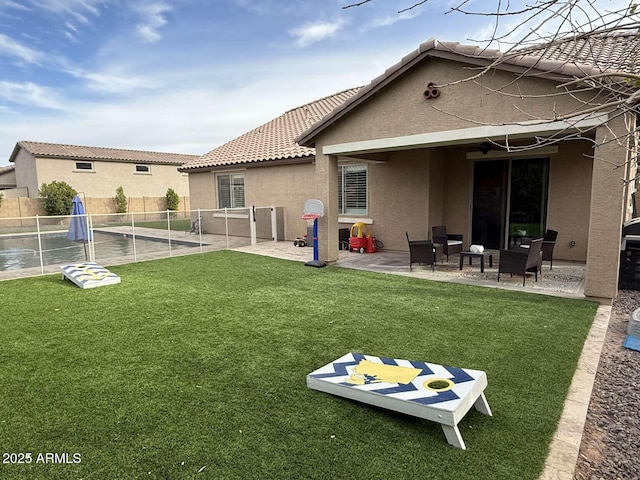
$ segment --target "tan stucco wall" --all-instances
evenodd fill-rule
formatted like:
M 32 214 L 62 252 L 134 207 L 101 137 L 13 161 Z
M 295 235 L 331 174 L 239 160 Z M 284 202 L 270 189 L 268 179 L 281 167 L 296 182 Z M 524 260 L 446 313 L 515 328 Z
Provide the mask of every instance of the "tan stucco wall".
M 4 173 L 0 173 L 0 188 L 16 188 L 16 181 L 15 168 L 14 170 L 8 171 Z
M 316 198 L 315 168 L 311 163 L 299 164 L 273 166 L 265 168 L 252 168 L 246 170 L 245 181 L 245 202 L 247 206 L 255 205 L 256 207 L 273 206 L 284 206 L 284 234 L 286 240 L 292 240 L 307 232 L 307 222 L 301 218 L 306 200 Z
M 444 178 L 443 176 L 444 201 L 442 208 L 442 218 L 440 222 L 432 222 L 431 226 L 440 224 L 446 225 L 448 233 L 463 234 L 463 241 L 466 248 L 470 245 L 471 234 L 471 204 L 473 163 L 466 158 L 462 151 L 458 151 L 456 156 L 445 155 L 443 161 Z
M 551 115 L 574 111 L 576 103 L 566 96 L 557 96 L 556 83 L 541 79 L 520 79 L 518 83 L 502 89 L 502 93 L 514 95 L 503 95 L 494 91 L 515 80 L 515 75 L 505 72 L 498 72 L 483 79 L 482 85 L 471 82 L 452 83 L 441 88 L 441 95 L 436 99 L 426 100 L 423 95 L 427 83 L 431 81 L 440 84 L 453 82 L 467 78 L 472 74 L 470 70 L 461 68 L 458 63 L 442 60 L 429 60 L 410 70 L 338 121 L 335 126 L 323 132 L 317 139 L 316 147 L 355 141 L 401 136 L 520 121 L 529 121 L 536 117 L 547 118 Z M 537 97 L 545 94 L 555 95 L 549 99 Z
M 620 255 L 621 233 L 625 209 L 624 186 L 619 170 L 612 165 L 620 156 L 620 146 L 611 138 L 624 138 L 626 128 L 623 117 L 617 117 L 609 122 L 607 126 L 599 127 L 596 136 L 597 147 L 593 164 L 591 208 L 587 253 L 588 258 L 585 285 L 585 295 L 614 299 L 617 295 Z M 624 159 L 619 163 L 624 166 Z
M 547 223 L 547 227 L 559 232 L 554 251 L 554 259 L 559 259 L 585 262 L 587 258 L 587 250 L 589 230 L 589 219 L 591 203 L 591 189 L 593 169 L 592 148 L 590 141 L 573 141 L 559 145 L 557 154 L 551 155 Z M 575 241 L 575 247 L 570 246 L 570 241 Z
M 91 197 L 110 197 L 115 195 L 115 190 L 121 185 L 126 195 L 138 197 L 157 197 L 164 196 L 169 188 L 173 188 L 180 197 L 189 195 L 188 176 L 177 171 L 178 166 L 172 165 L 149 164 L 150 173 L 137 173 L 135 169 L 136 163 L 93 161 L 93 171 L 76 170 L 75 165 L 78 160 L 66 159 L 36 158 L 21 148 L 15 160 L 16 180 L 19 187 L 25 186 L 29 188 L 29 196 L 33 198 L 38 197 L 38 189 L 44 183 L 49 183 L 53 181 L 63 181 L 69 184 L 77 191 Z
M 389 155 L 387 161 L 383 163 L 373 163 L 368 165 L 368 175 L 369 205 L 367 218 L 371 218 L 374 222 L 370 226 L 371 233 L 384 244 L 385 249 L 398 250 L 404 250 L 408 249 L 405 232 L 408 232 L 411 239 L 426 239 L 428 234 L 426 227 L 429 214 L 429 195 L 428 174 L 430 166 L 429 150 L 414 150 L 403 152 L 394 152 Z
M 215 186 L 215 178 L 213 172 L 206 172 L 188 173 L 189 187 L 189 193 L 192 209 L 207 209 L 216 208 L 217 204 Z
M 248 208 L 253 205 L 257 207 L 273 206 L 278 207 L 283 206 L 284 239 L 291 240 L 306 233 L 307 223 L 301 217 L 303 213 L 305 201 L 316 197 L 315 170 L 311 163 L 276 165 L 254 168 L 189 173 L 190 200 L 192 209 L 219 209 L 218 203 L 216 174 L 245 173 L 245 204 Z M 206 215 L 202 222 L 205 229 L 210 220 Z
M 23 149 L 20 149 L 15 159 L 16 185 L 19 187 L 27 188 L 28 192 L 28 197 L 33 198 L 38 198 L 39 182 L 36 164 L 35 157 L 27 152 Z

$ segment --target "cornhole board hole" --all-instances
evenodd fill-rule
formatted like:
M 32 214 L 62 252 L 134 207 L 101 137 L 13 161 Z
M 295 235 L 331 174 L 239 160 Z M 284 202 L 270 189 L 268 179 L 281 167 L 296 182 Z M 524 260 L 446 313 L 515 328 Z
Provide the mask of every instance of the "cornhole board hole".
M 472 406 L 482 413 L 492 417 L 492 413 L 483 392 L 487 385 L 487 377 L 484 371 L 450 367 L 431 363 L 371 356 L 357 353 L 349 353 L 307 375 L 307 386 L 312 389 L 428 420 L 440 423 L 449 444 L 462 449 L 466 447 L 458 427 L 459 423 Z
M 62 271 L 62 278 L 69 280 L 81 288 L 86 289 L 115 284 L 122 282 L 119 276 L 94 262 L 85 262 L 83 263 L 64 265 L 60 267 Z

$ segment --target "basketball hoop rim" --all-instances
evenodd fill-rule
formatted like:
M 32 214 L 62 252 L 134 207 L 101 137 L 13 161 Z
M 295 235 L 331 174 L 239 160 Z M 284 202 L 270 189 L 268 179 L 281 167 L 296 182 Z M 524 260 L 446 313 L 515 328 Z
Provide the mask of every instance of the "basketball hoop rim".
M 317 213 L 306 213 L 302 215 L 302 219 L 305 220 L 314 220 L 323 216 Z

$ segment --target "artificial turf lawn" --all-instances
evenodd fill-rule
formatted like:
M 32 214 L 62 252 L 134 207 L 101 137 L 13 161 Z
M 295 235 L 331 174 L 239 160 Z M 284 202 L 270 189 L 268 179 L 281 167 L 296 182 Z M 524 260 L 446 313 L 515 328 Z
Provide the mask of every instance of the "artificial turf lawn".
M 2 300 L 0 366 L 0 443 L 3 453 L 32 452 L 32 464 L 0 463 L 0 478 L 120 479 L 137 478 L 170 479 L 210 478 L 215 479 L 535 479 L 540 475 L 577 361 L 597 307 L 596 303 L 329 267 L 316 270 L 301 263 L 227 251 L 222 251 L 112 267 L 123 283 L 84 291 L 57 275 L 0 282 Z M 494 416 L 490 418 L 472 409 L 459 425 L 467 451 L 449 446 L 438 424 L 381 410 L 306 388 L 305 375 L 350 351 L 379 356 L 409 359 L 486 371 L 489 384 L 485 392 Z M 38 453 L 69 453 L 69 463 L 36 463 Z M 80 455 L 80 463 L 72 463 L 74 452 Z

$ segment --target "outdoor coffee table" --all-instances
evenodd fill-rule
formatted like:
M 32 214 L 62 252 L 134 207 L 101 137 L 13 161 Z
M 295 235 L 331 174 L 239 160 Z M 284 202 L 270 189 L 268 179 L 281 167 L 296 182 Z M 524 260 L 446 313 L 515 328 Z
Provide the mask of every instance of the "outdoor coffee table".
M 459 253 L 460 257 L 459 269 L 462 270 L 463 265 L 464 257 L 469 257 L 469 265 L 472 265 L 472 258 L 480 258 L 480 263 L 481 273 L 484 273 L 484 260 L 487 256 L 489 260 L 489 267 L 493 268 L 492 255 L 493 254 L 485 252 L 479 253 L 468 251 L 463 251 Z
M 429 363 L 371 356 L 358 353 L 349 353 L 307 375 L 307 384 L 309 388 L 440 423 L 449 444 L 462 449 L 466 447 L 457 425 L 472 406 L 482 413 L 491 416 L 491 411 L 484 394 L 487 383 L 486 373 L 482 371 L 450 367 Z

